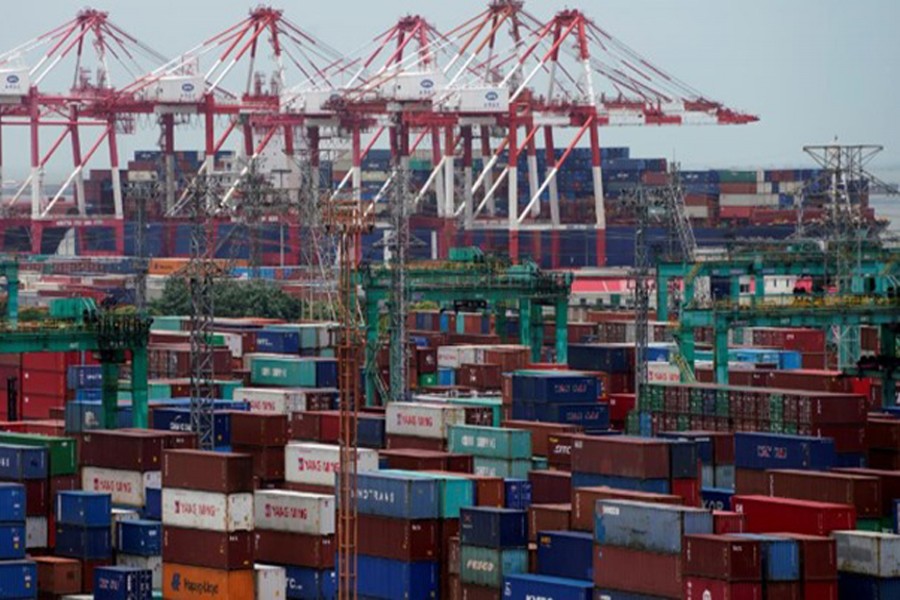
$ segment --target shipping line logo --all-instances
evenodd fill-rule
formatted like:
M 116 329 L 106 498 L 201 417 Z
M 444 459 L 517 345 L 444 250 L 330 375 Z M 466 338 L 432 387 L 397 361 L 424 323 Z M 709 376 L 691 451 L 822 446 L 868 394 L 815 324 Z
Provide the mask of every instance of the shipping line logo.
M 207 581 L 196 582 L 184 577 L 180 573 L 175 572 L 172 577 L 171 586 L 172 590 L 176 592 L 182 591 L 182 585 L 185 592 L 201 596 L 206 595 L 213 597 L 219 596 L 219 588 L 218 584 L 214 584 Z
M 307 509 L 281 505 L 274 505 L 267 503 L 264 506 L 265 518 L 297 519 L 302 520 L 307 520 L 309 516 Z
M 788 452 L 786 447 L 763 445 L 759 445 L 757 448 L 757 457 L 762 458 L 772 458 L 782 460 L 787 459 Z
M 174 504 L 174 510 L 175 514 L 179 514 L 216 517 L 217 511 L 215 506 L 207 504 L 200 504 L 192 502 L 183 502 L 175 499 Z

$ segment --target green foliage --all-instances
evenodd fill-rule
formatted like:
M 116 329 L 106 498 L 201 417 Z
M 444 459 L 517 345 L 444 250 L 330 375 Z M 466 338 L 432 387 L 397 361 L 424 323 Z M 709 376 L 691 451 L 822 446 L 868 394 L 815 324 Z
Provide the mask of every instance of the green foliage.
M 301 301 L 286 294 L 283 290 L 273 283 L 261 280 L 245 281 L 217 281 L 213 287 L 213 304 L 216 317 L 257 317 L 282 319 L 291 321 L 300 319 L 303 305 Z M 191 312 L 188 284 L 181 278 L 173 277 L 167 281 L 162 297 L 151 304 L 151 313 L 158 315 L 186 315 Z

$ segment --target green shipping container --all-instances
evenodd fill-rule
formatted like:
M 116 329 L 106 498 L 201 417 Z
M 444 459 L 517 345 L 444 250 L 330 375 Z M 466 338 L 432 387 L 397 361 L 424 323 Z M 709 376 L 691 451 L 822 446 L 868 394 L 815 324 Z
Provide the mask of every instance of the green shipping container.
M 501 588 L 504 578 L 509 575 L 526 573 L 528 568 L 528 554 L 526 549 L 496 549 L 462 545 L 460 549 L 460 578 L 462 582 L 494 588 Z
M 860 531 L 877 532 L 881 532 L 882 528 L 882 519 L 878 518 L 870 518 L 866 519 L 857 519 L 856 524 L 856 529 Z
M 152 401 L 157 400 L 167 400 L 172 398 L 172 390 L 170 384 L 160 382 L 148 381 L 148 400 Z M 121 387 L 127 389 L 119 389 L 117 397 L 117 401 L 131 401 L 132 397 L 130 389 L 131 383 L 126 381 L 121 383 Z
M 548 460 L 546 457 L 534 456 L 531 460 L 532 466 L 532 470 L 547 470 L 549 467 Z
M 721 170 L 718 171 L 720 183 L 757 183 L 757 171 Z
M 419 387 L 431 387 L 437 385 L 437 377 L 436 373 L 429 373 L 425 374 L 420 374 L 418 380 Z
M 257 385 L 268 385 L 282 387 L 316 387 L 316 363 L 309 359 L 298 357 L 270 357 L 253 357 L 251 361 L 251 383 Z
M 450 398 L 446 401 L 451 404 L 465 406 L 488 407 L 492 409 L 492 427 L 499 428 L 502 421 L 502 400 L 498 398 Z
M 187 321 L 187 317 L 175 316 L 154 316 L 151 328 L 152 330 L 167 331 L 181 331 L 185 328 L 181 325 Z
M 234 397 L 234 390 L 243 386 L 243 381 L 236 381 L 228 380 L 226 381 L 217 381 L 216 383 L 220 386 L 221 392 L 221 398 L 227 400 L 232 400 Z
M 532 468 L 532 459 L 499 459 L 475 456 L 474 459 L 474 468 L 475 474 L 484 476 L 523 479 L 528 479 L 528 473 Z
M 461 507 L 475 506 L 475 499 L 474 482 L 465 478 L 451 475 L 435 474 L 413 471 L 388 469 L 380 472 L 398 474 L 410 477 L 417 477 L 437 480 L 439 485 L 440 505 L 440 515 L 442 519 L 459 519 Z
M 55 437 L 32 434 L 5 432 L 0 432 L 0 443 L 37 447 L 44 447 L 48 449 L 49 467 L 49 476 L 68 475 L 77 475 L 76 446 L 76 440 L 72 438 Z
M 464 453 L 489 458 L 514 459 L 530 459 L 532 455 L 531 442 L 531 435 L 529 431 L 511 429 L 464 425 L 454 425 L 449 427 L 449 452 Z

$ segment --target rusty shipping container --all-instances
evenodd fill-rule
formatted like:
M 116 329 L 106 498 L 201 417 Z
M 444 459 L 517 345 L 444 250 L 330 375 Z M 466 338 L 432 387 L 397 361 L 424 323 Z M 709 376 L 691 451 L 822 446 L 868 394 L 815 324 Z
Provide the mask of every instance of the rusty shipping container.
M 565 471 L 531 470 L 527 476 L 532 486 L 531 501 L 538 504 L 552 504 L 567 503 L 571 500 L 572 478 L 571 473 Z
M 641 492 L 601 486 L 600 487 L 572 488 L 572 529 L 582 531 L 594 531 L 594 517 L 597 500 L 625 500 L 673 505 L 682 505 L 684 500 L 679 496 Z
M 227 494 L 253 491 L 253 460 L 251 456 L 244 454 L 190 450 L 166 451 L 163 458 L 162 471 L 162 487 L 198 490 Z
M 471 473 L 474 468 L 474 457 L 466 454 L 457 454 L 439 451 L 408 449 L 379 450 L 379 457 L 387 459 L 389 469 L 445 471 Z
M 621 547 L 595 545 L 593 560 L 594 583 L 597 588 L 624 590 L 634 593 L 677 599 L 682 596 L 682 554 L 662 554 L 639 551 Z
M 617 436 L 607 436 L 595 437 L 579 435 L 573 437 L 571 470 L 580 472 L 648 479 L 669 477 L 669 444 L 664 441 L 640 438 Z
M 528 509 L 528 530 L 530 542 L 536 542 L 538 532 L 545 531 L 565 531 L 570 529 L 572 508 L 572 504 L 532 504 Z
M 878 478 L 850 474 L 795 470 L 771 470 L 766 472 L 768 480 L 768 496 L 793 498 L 839 504 L 853 505 L 859 518 L 870 517 L 876 518 L 881 516 L 881 486 Z
M 267 447 L 285 446 L 290 438 L 288 416 L 283 414 L 256 412 L 231 411 L 231 445 L 237 445 Z
M 51 556 L 40 556 L 30 558 L 37 563 L 38 583 L 38 589 L 41 594 L 61 595 L 70 594 L 79 594 L 82 590 L 82 566 L 78 560 Z

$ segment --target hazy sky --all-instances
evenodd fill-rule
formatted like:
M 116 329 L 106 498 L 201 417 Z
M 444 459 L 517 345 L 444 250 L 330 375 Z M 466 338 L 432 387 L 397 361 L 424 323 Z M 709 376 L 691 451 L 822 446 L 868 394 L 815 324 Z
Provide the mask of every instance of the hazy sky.
M 872 169 L 884 178 L 900 181 L 900 32 L 900 2 L 893 0 L 613 0 L 560 3 L 533 0 L 525 5 L 535 16 L 546 17 L 564 6 L 581 8 L 600 25 L 652 61 L 712 98 L 729 106 L 759 115 L 760 123 L 737 127 L 621 128 L 602 130 L 604 145 L 630 145 L 634 155 L 676 157 L 687 167 L 736 167 L 797 166 L 809 164 L 800 148 L 805 144 L 826 143 L 837 135 L 842 142 L 882 144 L 886 149 Z M 328 1 L 280 3 L 292 20 L 345 53 L 353 52 L 405 13 L 421 11 L 440 29 L 449 29 L 483 9 L 487 0 L 389 0 L 349 1 Z M 150 2 L 107 0 L 94 3 L 93 7 L 108 10 L 116 23 L 165 55 L 175 55 L 243 18 L 254 3 L 231 0 L 154 0 Z M 11 48 L 69 19 L 85 4 L 84 0 L 40 0 L 32 2 L 5 0 L 0 50 Z M 26 161 L 23 135 L 5 128 L 3 147 L 8 177 L 21 177 Z M 157 135 L 146 132 L 122 142 L 125 150 L 154 146 Z

